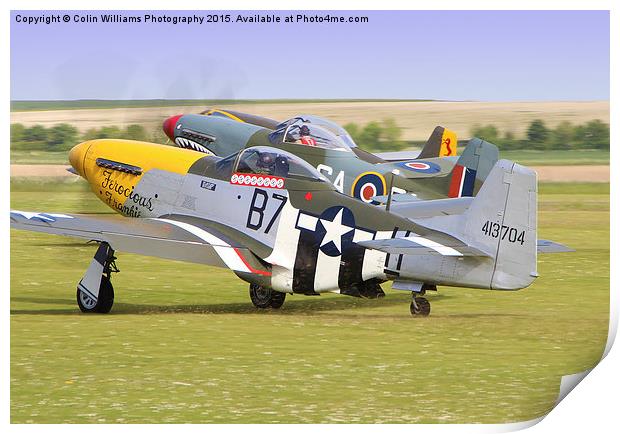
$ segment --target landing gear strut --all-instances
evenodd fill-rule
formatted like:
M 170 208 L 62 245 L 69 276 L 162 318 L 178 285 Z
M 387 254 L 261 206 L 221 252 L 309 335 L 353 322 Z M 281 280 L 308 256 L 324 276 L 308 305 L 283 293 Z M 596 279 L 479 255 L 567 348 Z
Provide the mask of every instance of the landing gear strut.
M 119 271 L 115 263 L 114 251 L 109 244 L 102 242 L 99 247 L 91 263 L 84 276 L 78 284 L 76 296 L 78 305 L 81 311 L 85 313 L 107 313 L 111 310 L 114 300 L 114 292 L 111 280 L 111 273 Z
M 410 312 L 412 316 L 417 317 L 425 317 L 430 314 L 431 306 L 429 301 L 425 298 L 420 296 L 425 294 L 424 289 L 420 292 L 412 292 L 412 300 L 410 306 Z
M 255 284 L 250 284 L 249 291 L 251 300 L 254 306 L 261 309 L 271 308 L 278 309 L 282 306 L 285 300 L 286 293 L 279 292 L 267 287 L 262 286 Z

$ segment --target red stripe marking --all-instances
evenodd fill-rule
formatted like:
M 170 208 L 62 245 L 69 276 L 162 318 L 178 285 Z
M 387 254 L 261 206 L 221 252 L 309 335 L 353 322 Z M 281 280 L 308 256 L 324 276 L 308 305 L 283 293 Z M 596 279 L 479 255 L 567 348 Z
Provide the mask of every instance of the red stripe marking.
M 233 248 L 234 250 L 242 261 L 252 273 L 267 276 L 271 276 L 271 273 L 266 271 L 254 269 L 246 260 L 239 250 L 237 248 Z
M 461 184 L 462 179 L 463 175 L 464 166 L 456 165 L 453 172 L 449 188 L 448 197 L 454 198 L 460 196 Z

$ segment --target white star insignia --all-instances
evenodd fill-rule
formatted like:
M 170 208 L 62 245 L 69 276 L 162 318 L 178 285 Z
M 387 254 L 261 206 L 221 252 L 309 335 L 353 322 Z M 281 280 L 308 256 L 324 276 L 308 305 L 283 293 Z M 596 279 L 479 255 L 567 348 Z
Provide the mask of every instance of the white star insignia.
M 320 219 L 321 224 L 322 224 L 326 231 L 325 235 L 320 246 L 322 247 L 332 241 L 340 253 L 341 249 L 341 240 L 342 236 L 354 230 L 354 228 L 347 226 L 342 224 L 343 209 L 341 209 L 336 215 L 332 221 Z

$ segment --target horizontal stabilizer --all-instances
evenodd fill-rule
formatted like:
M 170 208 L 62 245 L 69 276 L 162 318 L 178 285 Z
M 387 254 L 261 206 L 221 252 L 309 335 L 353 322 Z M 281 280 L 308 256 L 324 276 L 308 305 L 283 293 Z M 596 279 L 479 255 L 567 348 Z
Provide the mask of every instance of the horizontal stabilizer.
M 390 212 L 394 213 L 407 218 L 416 219 L 437 216 L 444 216 L 448 215 L 461 214 L 467 210 L 471 204 L 473 199 L 472 197 L 462 197 L 458 198 L 442 199 L 424 201 L 392 202 Z
M 457 142 L 457 137 L 454 132 L 443 127 L 437 126 L 421 150 L 412 150 L 380 153 L 374 154 L 388 162 L 406 161 L 407 160 L 435 158 L 450 156 L 456 156 Z
M 562 244 L 558 243 L 549 240 L 537 239 L 537 253 L 555 253 L 574 252 L 575 250 Z
M 409 236 L 398 238 L 360 241 L 357 244 L 363 247 L 393 254 L 422 255 L 459 256 L 478 256 L 489 257 L 490 255 L 476 248 L 463 244 L 448 245 L 442 244 L 420 236 Z
M 418 197 L 411 194 L 404 194 L 396 193 L 392 195 L 392 204 L 397 203 L 403 203 L 420 202 L 420 199 Z M 381 195 L 379 196 L 373 196 L 371 199 L 382 204 L 387 204 L 389 195 Z

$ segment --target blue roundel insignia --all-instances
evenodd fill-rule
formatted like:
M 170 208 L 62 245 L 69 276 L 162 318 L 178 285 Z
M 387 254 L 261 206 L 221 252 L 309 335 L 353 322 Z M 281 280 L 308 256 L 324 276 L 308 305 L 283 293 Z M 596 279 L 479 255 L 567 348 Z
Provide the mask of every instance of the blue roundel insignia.
M 438 164 L 431 162 L 427 161 L 423 161 L 413 161 L 397 163 L 399 164 L 397 165 L 405 169 L 410 170 L 421 173 L 426 173 L 431 174 L 440 172 L 441 168 Z
M 385 195 L 387 189 L 385 180 L 383 176 L 376 172 L 366 172 L 359 175 L 355 180 L 352 185 L 351 195 L 356 198 L 361 200 L 366 203 L 370 203 L 374 205 L 380 204 L 372 199 L 373 196 L 378 196 Z

